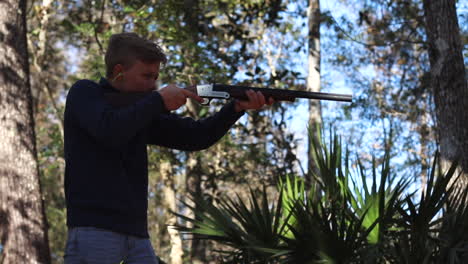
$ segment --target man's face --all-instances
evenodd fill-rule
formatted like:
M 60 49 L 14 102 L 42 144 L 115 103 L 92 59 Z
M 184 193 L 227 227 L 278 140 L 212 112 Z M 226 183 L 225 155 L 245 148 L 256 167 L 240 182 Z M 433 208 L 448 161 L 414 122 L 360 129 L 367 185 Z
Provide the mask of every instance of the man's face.
M 160 62 L 150 63 L 146 63 L 139 60 L 136 60 L 134 64 L 129 68 L 123 71 L 123 76 L 120 88 L 125 92 L 148 92 L 156 89 L 156 80 L 159 78 Z

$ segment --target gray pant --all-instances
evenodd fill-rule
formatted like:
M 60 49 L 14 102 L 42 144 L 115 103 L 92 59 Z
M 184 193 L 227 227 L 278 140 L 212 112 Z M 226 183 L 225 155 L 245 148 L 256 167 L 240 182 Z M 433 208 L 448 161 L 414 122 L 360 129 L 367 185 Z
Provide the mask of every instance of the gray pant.
M 159 264 L 158 258 L 155 254 L 149 239 L 141 238 L 118 233 L 103 229 L 91 227 L 75 227 L 69 229 L 64 258 L 66 264 L 118 264 L 122 263 L 129 264 Z

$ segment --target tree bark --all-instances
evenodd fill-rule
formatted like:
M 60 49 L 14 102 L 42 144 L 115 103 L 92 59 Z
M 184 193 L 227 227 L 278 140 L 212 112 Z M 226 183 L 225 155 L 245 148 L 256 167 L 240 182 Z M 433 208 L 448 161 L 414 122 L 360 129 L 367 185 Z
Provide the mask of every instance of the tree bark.
M 177 211 L 176 184 L 174 180 L 174 175 L 172 167 L 169 161 L 166 161 L 161 164 L 160 172 L 164 183 L 164 197 L 165 207 L 175 212 Z M 172 227 L 177 223 L 177 217 L 171 213 L 168 218 L 166 223 L 171 242 L 170 261 L 171 264 L 183 264 L 183 248 L 182 239 L 178 231 Z
M 183 0 L 183 19 L 184 21 L 190 29 L 189 38 L 186 43 L 188 47 L 184 52 L 185 68 L 184 66 L 183 74 L 190 84 L 197 84 L 196 76 L 198 76 L 198 69 L 192 65 L 199 61 L 199 54 L 192 48 L 197 46 L 200 40 L 199 33 L 199 17 L 201 12 L 199 0 Z M 203 171 L 201 167 L 200 157 L 199 154 L 191 152 L 187 152 L 186 183 L 186 193 L 193 193 L 202 194 L 202 177 Z M 196 264 L 207 263 L 206 241 L 200 239 L 198 235 L 193 235 L 193 239 L 191 241 L 191 246 L 190 259 L 191 263 Z M 196 120 L 199 119 L 198 113 L 199 113 L 200 106 L 192 101 L 188 101 L 186 106 L 190 116 Z M 198 209 L 198 205 L 194 205 L 196 212 Z
M 3 250 L 0 260 L 2 264 L 33 263 L 50 263 L 50 256 L 47 233 L 47 227 L 41 193 L 37 160 L 31 90 L 30 86 L 26 34 L 26 0 L 6 0 L 0 2 L 0 126 L 0 240 Z
M 428 176 L 428 169 L 430 168 L 429 157 L 429 143 L 431 138 L 429 125 L 430 119 L 429 113 L 425 111 L 425 112 L 421 113 L 421 123 L 417 127 L 417 131 L 419 135 L 420 143 L 420 149 L 418 154 L 420 158 L 421 166 L 421 171 L 420 175 L 421 181 L 421 191 L 425 194 L 427 184 Z M 429 106 L 424 103 L 425 108 L 429 110 Z
M 431 84 L 434 94 L 438 139 L 443 168 L 447 166 L 452 162 L 459 159 L 459 168 L 467 172 L 468 166 L 468 90 L 460 36 L 460 32 L 456 12 L 456 0 L 423 0 L 426 25 L 426 31 L 429 48 L 429 55 L 431 67 Z M 468 180 L 466 172 L 457 184 L 459 188 L 466 188 Z
M 307 91 L 318 92 L 321 90 L 320 63 L 321 54 L 320 53 L 320 0 L 309 0 L 309 4 L 307 12 L 309 32 L 308 41 L 309 45 L 308 50 L 308 66 Z M 316 128 L 321 125 L 322 121 L 321 116 L 321 106 L 319 100 L 309 100 L 309 121 L 308 123 L 309 127 L 308 172 L 306 179 L 307 186 L 312 186 L 313 174 L 317 169 L 313 159 L 313 150 L 312 146 L 318 144 L 319 140 L 320 140 Z
M 186 189 L 187 193 L 193 193 L 199 195 L 203 195 L 202 186 L 202 177 L 203 171 L 201 165 L 200 156 L 195 153 L 188 153 L 186 171 L 187 169 L 186 182 Z M 193 235 L 191 242 L 191 263 L 198 264 L 207 263 L 206 258 L 206 241 L 200 239 L 198 235 Z M 195 211 L 199 210 L 199 206 L 196 204 L 191 204 L 195 207 Z M 198 220 L 202 219 L 196 218 Z

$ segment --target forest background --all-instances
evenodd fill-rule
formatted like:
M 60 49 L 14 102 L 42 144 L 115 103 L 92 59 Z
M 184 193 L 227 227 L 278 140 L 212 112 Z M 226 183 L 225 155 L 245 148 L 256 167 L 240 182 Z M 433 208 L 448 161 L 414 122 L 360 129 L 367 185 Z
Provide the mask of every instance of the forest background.
M 389 152 L 394 178 L 410 179 L 409 191 L 423 189 L 428 179 L 428 172 L 436 150 L 440 149 L 444 161 L 452 161 L 465 152 L 452 147 L 464 140 L 449 133 L 467 135 L 468 123 L 465 115 L 444 117 L 443 113 L 461 112 L 453 98 L 468 98 L 465 73 L 468 50 L 468 3 L 461 1 L 436 1 L 456 8 L 456 12 L 439 14 L 431 11 L 429 1 L 373 0 L 294 1 L 286 0 L 186 0 L 182 1 L 68 0 L 38 0 L 34 1 L 4 1 L 0 4 L 2 24 L 2 79 L 0 86 L 3 96 L 1 112 L 4 117 L 16 111 L 31 112 L 32 120 L 26 122 L 33 130 L 21 128 L 15 133 L 2 118 L 2 147 L 19 141 L 29 147 L 30 159 L 5 158 L 1 163 L 0 190 L 0 263 L 16 263 L 13 258 L 35 260 L 41 262 L 62 263 L 66 236 L 66 215 L 63 188 L 64 167 L 63 146 L 63 111 L 67 91 L 77 79 L 97 80 L 105 74 L 103 57 L 110 34 L 131 31 L 159 43 L 168 55 L 169 61 L 161 71 L 159 88 L 173 82 L 181 86 L 197 83 L 245 84 L 260 87 L 342 93 L 352 93 L 355 97 L 353 104 L 299 100 L 294 103 L 276 103 L 272 108 L 246 114 L 221 141 L 209 149 L 199 152 L 185 152 L 149 146 L 149 227 L 152 243 L 158 255 L 169 263 L 202 263 L 215 262 L 217 257 L 213 252 L 214 242 L 190 238 L 167 226 L 179 221 L 170 211 L 193 217 L 193 213 L 183 202 L 191 203 L 188 193 L 198 193 L 214 199 L 239 195 L 242 199 L 249 196 L 249 188 L 255 192 L 278 196 L 276 186 L 281 178 L 291 174 L 302 177 L 308 187 L 314 182 L 313 171 L 317 169 L 310 146 L 322 137 L 314 127 L 322 127 L 324 137 L 337 133 L 355 161 L 350 167 L 357 168 L 358 162 L 368 169 L 383 159 Z M 442 85 L 434 71 L 434 61 L 437 39 L 444 35 L 430 22 L 431 14 L 457 23 L 456 30 L 448 33 L 458 37 L 459 46 L 447 48 L 444 56 L 461 58 L 462 81 L 447 77 L 452 86 L 462 87 L 452 94 L 456 89 Z M 202 107 L 191 101 L 177 113 L 197 119 L 205 117 L 218 109 L 224 102 L 216 101 L 209 107 Z M 7 49 L 12 32 L 26 38 L 15 38 L 18 47 L 27 47 L 27 52 L 17 51 L 27 63 L 27 69 L 12 63 L 15 52 Z M 22 89 L 10 90 L 8 67 L 24 70 L 15 83 Z M 11 168 L 22 164 L 33 164 L 26 177 L 13 178 Z M 3 157 L 22 156 L 15 146 L 4 148 Z M 9 22 L 14 20 L 23 25 L 12 31 Z M 20 135 L 32 137 L 33 141 L 24 143 Z M 460 65 L 454 62 L 452 66 L 457 68 L 451 72 L 460 73 Z M 457 127 L 448 128 L 444 122 L 455 123 Z M 15 102 L 6 99 L 14 95 L 19 99 Z M 453 100 L 444 104 L 443 98 Z M 19 104 L 21 97 L 27 104 Z M 448 107 L 442 111 L 440 105 Z M 32 236 L 31 243 L 25 242 Z

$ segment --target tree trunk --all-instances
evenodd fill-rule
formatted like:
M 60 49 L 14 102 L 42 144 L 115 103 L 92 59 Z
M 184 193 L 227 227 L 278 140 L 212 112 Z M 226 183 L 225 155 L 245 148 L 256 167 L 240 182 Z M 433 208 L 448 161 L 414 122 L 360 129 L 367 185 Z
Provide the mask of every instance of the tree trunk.
M 468 90 L 460 36 L 460 32 L 456 13 L 455 0 L 423 0 L 426 24 L 426 31 L 429 47 L 429 55 L 431 67 L 431 84 L 434 94 L 438 138 L 443 167 L 456 160 L 459 159 L 460 170 L 468 171 Z M 459 188 L 466 188 L 468 182 L 466 172 L 457 184 Z
M 163 163 L 162 162 L 160 171 L 164 185 L 164 197 L 165 207 L 175 212 L 177 211 L 176 186 L 174 179 L 174 175 L 172 167 L 169 161 L 167 161 Z M 177 223 L 177 217 L 171 213 L 166 222 L 171 243 L 170 262 L 172 264 L 183 264 L 183 249 L 182 240 L 180 235 L 178 231 L 172 227 Z
M 200 156 L 195 153 L 188 153 L 187 164 L 186 171 L 187 169 L 186 180 L 186 190 L 187 194 L 192 193 L 198 195 L 203 195 L 202 186 L 202 177 L 203 171 L 201 167 L 201 163 Z M 194 234 L 191 243 L 191 263 L 198 264 L 207 263 L 206 258 L 207 258 L 206 251 L 207 242 L 205 240 L 201 240 L 198 235 Z M 199 210 L 198 204 L 190 204 L 195 207 L 195 211 Z M 197 220 L 201 220 L 200 218 L 196 218 Z M 195 217 L 193 215 L 189 217 Z
M 198 69 L 194 67 L 195 63 L 199 61 L 199 56 L 193 48 L 197 46 L 199 42 L 199 30 L 198 28 L 200 23 L 199 18 L 201 12 L 199 0 L 183 0 L 183 19 L 184 21 L 190 29 L 191 34 L 186 43 L 188 47 L 184 53 L 185 66 L 183 71 L 184 77 L 186 77 L 189 84 L 197 84 Z M 202 176 L 203 172 L 201 165 L 199 153 L 187 152 L 186 183 L 186 192 L 193 193 L 202 194 Z M 206 241 L 200 239 L 198 235 L 194 235 L 191 241 L 191 247 L 190 262 L 196 264 L 207 263 L 206 246 Z M 199 119 L 199 114 L 200 106 L 189 99 L 186 106 L 190 116 L 196 120 Z M 198 205 L 194 205 L 196 212 L 198 209 Z
M 32 97 L 30 88 L 26 33 L 26 0 L 7 0 L 0 2 L 0 120 L 0 243 L 3 248 L 3 252 L 0 256 L 0 262 L 4 264 L 31 263 L 50 263 L 50 256 L 48 243 L 46 222 L 39 180 L 32 103 Z
M 424 111 L 421 115 L 421 124 L 417 126 L 417 131 L 419 135 L 420 143 L 421 146 L 418 155 L 420 157 L 421 167 L 421 171 L 420 175 L 421 179 L 421 191 L 425 193 L 425 188 L 427 184 L 427 178 L 428 170 L 430 167 L 430 163 L 428 162 L 429 158 L 429 147 L 428 147 L 430 140 L 430 129 L 428 125 L 430 121 L 430 117 L 428 112 Z M 425 108 L 429 110 L 429 106 L 424 103 Z
M 309 46 L 308 49 L 308 66 L 307 89 L 308 91 L 319 92 L 321 88 L 320 69 L 320 4 L 319 0 L 309 0 L 309 4 L 307 13 L 308 17 L 309 34 L 308 39 Z M 317 168 L 313 160 L 312 152 L 313 150 L 312 145 L 319 143 L 319 137 L 316 128 L 322 124 L 321 113 L 321 106 L 319 100 L 309 100 L 309 136 L 308 165 L 308 174 L 306 178 L 306 185 L 311 187 L 313 179 L 312 174 L 316 172 Z

